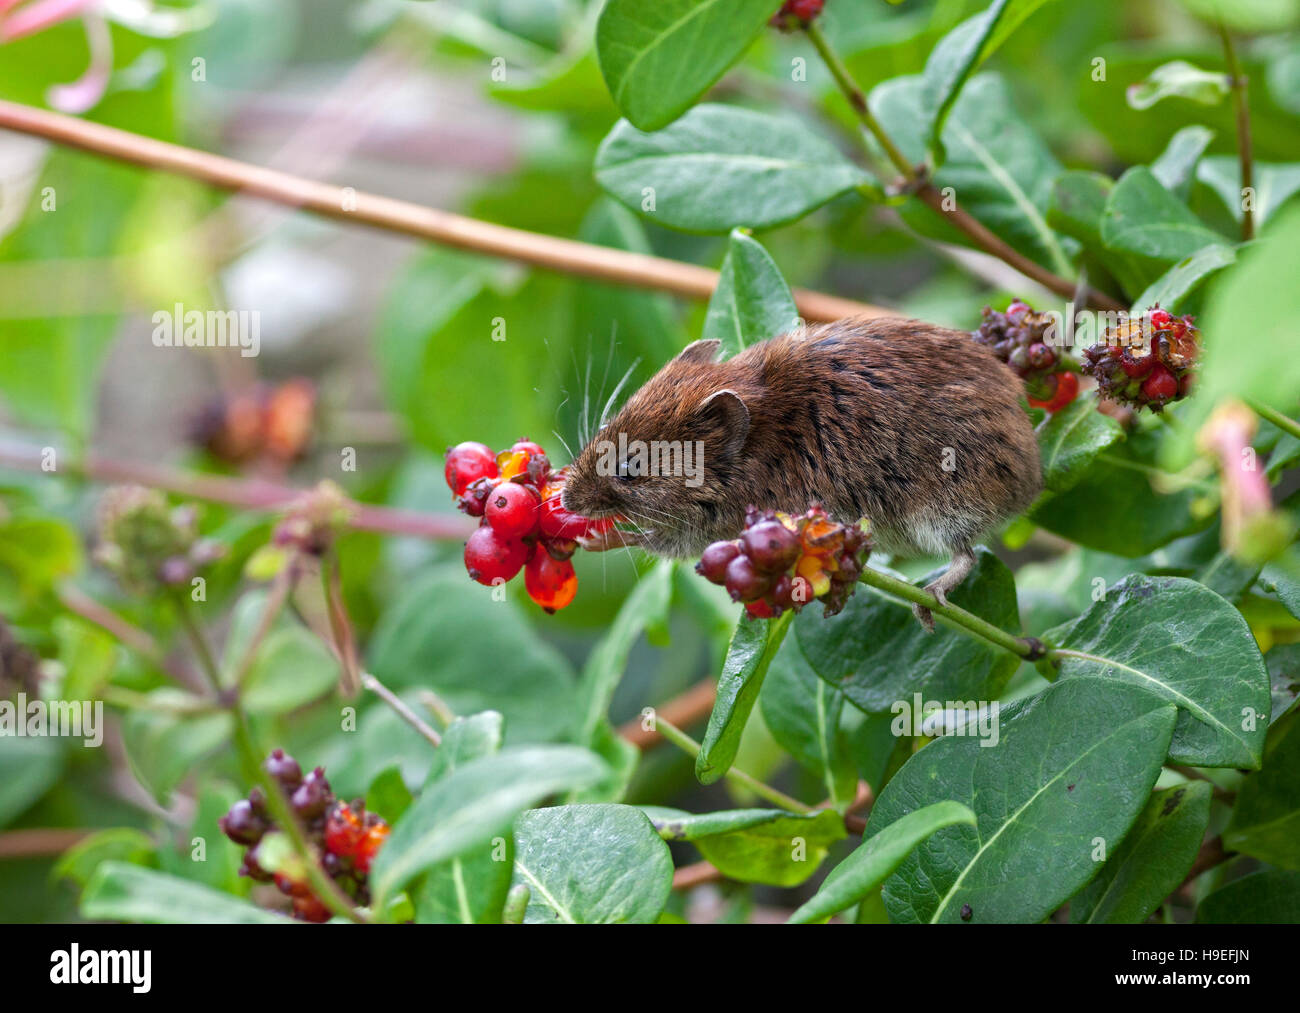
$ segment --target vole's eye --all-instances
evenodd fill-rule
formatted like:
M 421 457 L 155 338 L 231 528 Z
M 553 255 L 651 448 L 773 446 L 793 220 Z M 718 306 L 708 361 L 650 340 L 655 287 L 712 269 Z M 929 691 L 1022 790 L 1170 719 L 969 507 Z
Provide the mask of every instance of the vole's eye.
M 618 461 L 616 472 L 616 477 L 623 482 L 629 482 L 642 477 L 644 462 L 638 455 Z

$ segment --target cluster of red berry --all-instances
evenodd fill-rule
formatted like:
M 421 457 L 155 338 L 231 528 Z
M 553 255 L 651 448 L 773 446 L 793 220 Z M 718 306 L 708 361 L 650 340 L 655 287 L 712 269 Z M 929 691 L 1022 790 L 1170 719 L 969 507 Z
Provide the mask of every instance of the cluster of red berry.
M 1198 331 L 1191 316 L 1177 318 L 1157 306 L 1148 311 L 1145 324 L 1131 320 L 1106 332 L 1101 341 L 1084 351 L 1083 371 L 1095 377 L 1100 395 L 1120 403 L 1162 412 L 1165 405 L 1186 396 L 1193 381 L 1198 349 Z
M 792 31 L 807 25 L 821 13 L 824 7 L 825 0 L 786 0 L 771 20 L 771 25 L 786 31 Z
M 843 525 L 831 520 L 819 504 L 814 504 L 800 517 L 773 511 L 761 512 L 751 506 L 747 513 L 745 529 L 739 539 L 715 542 L 705 549 L 695 571 L 713 583 L 726 587 L 733 600 L 745 603 L 747 614 L 754 618 L 772 618 L 791 608 L 796 612 L 812 599 L 821 599 L 826 617 L 837 614 L 853 593 L 870 546 L 867 531 L 860 525 Z
M 261 456 L 286 465 L 302 456 L 310 443 L 315 421 L 317 395 L 315 385 L 309 380 L 295 377 L 273 388 L 259 384 L 237 394 L 219 397 L 203 407 L 190 426 L 190 439 L 218 459 L 231 464 L 242 464 Z
M 320 766 L 304 776 L 297 762 L 282 749 L 275 749 L 266 761 L 265 769 L 282 787 L 311 842 L 320 850 L 322 866 L 348 896 L 361 905 L 369 903 L 368 875 L 372 862 L 391 831 L 387 823 L 374 813 L 366 813 L 362 801 L 346 804 L 336 799 Z M 263 791 L 255 786 L 246 799 L 238 800 L 218 823 L 223 833 L 235 843 L 247 847 L 240 873 L 260 882 L 274 882 L 281 892 L 291 898 L 295 917 L 309 922 L 324 922 L 330 918 L 329 908 L 313 893 L 307 880 L 295 878 L 283 872 L 269 873 L 258 863 L 258 849 L 267 833 L 275 828 Z
M 484 443 L 464 442 L 448 450 L 444 475 L 460 510 L 483 521 L 466 543 L 463 561 L 472 579 L 489 586 L 510 580 L 524 569 L 526 591 L 535 602 L 550 614 L 569 605 L 576 594 L 577 578 L 570 560 L 578 546 L 577 539 L 606 532 L 614 525 L 611 519 L 589 519 L 565 510 L 561 501 L 566 469 L 552 470 L 546 454 L 538 444 L 523 438 L 508 449 L 496 455 Z
M 1057 351 L 1043 340 L 1054 319 L 1047 313 L 1037 313 L 1023 301 L 1017 300 L 1010 304 L 1005 313 L 995 312 L 987 305 L 982 312 L 983 320 L 974 337 L 977 342 L 988 347 L 1025 382 L 1027 396 L 1030 404 L 1053 413 L 1061 410 L 1074 400 L 1079 390 L 1079 376 L 1067 369 Z

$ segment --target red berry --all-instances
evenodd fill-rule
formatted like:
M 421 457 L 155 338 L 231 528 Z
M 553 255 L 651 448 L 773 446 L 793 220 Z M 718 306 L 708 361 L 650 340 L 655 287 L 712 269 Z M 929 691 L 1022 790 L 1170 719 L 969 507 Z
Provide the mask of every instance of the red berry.
M 776 613 L 770 604 L 766 600 L 761 599 L 750 602 L 745 605 L 745 611 L 751 618 L 760 619 L 772 618 Z
M 1128 377 L 1138 379 L 1148 375 L 1156 363 L 1155 356 L 1146 356 L 1136 357 L 1129 350 L 1125 350 L 1119 358 L 1120 366 Z
M 611 518 L 588 518 L 565 509 L 562 502 L 562 493 L 564 485 L 564 471 L 553 473 L 543 488 L 539 527 L 542 535 L 547 538 L 571 540 L 606 531 L 614 525 Z
M 1172 321 L 1171 315 L 1166 311 L 1160 308 L 1156 308 L 1150 311 L 1149 317 L 1152 328 L 1156 330 L 1162 330 L 1168 328 Z
M 532 488 L 517 482 L 502 482 L 487 497 L 484 515 L 489 525 L 500 535 L 507 538 L 522 538 L 534 532 L 538 523 L 539 496 Z
M 548 612 L 552 613 L 569 605 L 575 596 L 578 581 L 570 560 L 556 560 L 546 552 L 536 552 L 525 567 L 525 588 L 532 600 Z
M 1058 412 L 1074 401 L 1078 393 L 1079 387 L 1079 376 L 1071 371 L 1057 374 L 1058 380 L 1055 393 L 1051 399 L 1042 406 L 1047 412 L 1052 413 Z
M 1006 316 L 1020 316 L 1030 311 L 1029 306 L 1024 302 L 1020 300 L 1015 300 L 1007 307 Z
M 1167 401 L 1177 396 L 1179 385 L 1178 381 L 1163 364 L 1156 363 L 1150 375 L 1143 383 L 1141 388 L 1143 397 L 1149 401 Z
M 305 897 L 295 898 L 293 902 L 294 916 L 300 920 L 315 923 L 322 923 L 328 921 L 331 916 L 329 908 L 313 894 Z
M 764 596 L 771 586 L 772 580 L 767 574 L 761 573 L 747 555 L 738 554 L 727 566 L 725 586 L 734 601 L 752 602 Z
M 363 874 L 368 873 L 374 858 L 388 837 L 390 829 L 386 823 L 380 822 L 366 828 L 365 834 L 356 850 L 356 869 Z
M 339 856 L 353 856 L 365 833 L 358 815 L 346 803 L 338 803 L 331 810 L 327 818 L 324 833 L 324 843 L 329 852 Z
M 696 571 L 712 583 L 720 585 L 725 582 L 727 568 L 730 563 L 741 551 L 739 543 L 735 541 L 721 541 L 710 544 L 704 551 L 695 567 Z
M 445 478 L 454 496 L 461 496 L 472 482 L 483 477 L 495 477 L 498 473 L 496 458 L 490 449 L 483 444 L 475 442 L 464 442 L 448 450 L 445 468 Z
M 764 573 L 779 573 L 789 568 L 794 562 L 800 551 L 800 538 L 777 519 L 761 522 L 747 529 L 742 538 L 745 551 L 756 568 Z
M 464 555 L 465 567 L 473 580 L 491 587 L 497 580 L 508 581 L 514 577 L 524 565 L 528 557 L 529 547 L 517 539 L 504 536 L 486 524 L 474 531 L 466 543 Z
M 1039 341 L 1030 345 L 1027 351 L 1027 356 L 1030 366 L 1035 369 L 1046 369 L 1055 364 L 1056 356 L 1051 348 Z

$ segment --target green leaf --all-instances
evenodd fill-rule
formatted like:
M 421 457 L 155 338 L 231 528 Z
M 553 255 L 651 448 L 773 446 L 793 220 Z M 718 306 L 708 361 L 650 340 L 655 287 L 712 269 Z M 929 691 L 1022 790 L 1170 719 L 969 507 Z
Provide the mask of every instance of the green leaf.
M 159 709 L 142 708 L 126 715 L 122 728 L 127 757 L 132 773 L 159 802 L 166 804 L 172 789 L 208 755 L 228 744 L 233 730 L 233 720 L 228 712 L 185 716 L 169 713 L 164 709 L 170 702 L 189 697 L 179 691 L 164 688 L 152 691 L 149 696 Z
M 1274 32 L 1296 27 L 1300 19 L 1300 11 L 1293 2 L 1274 0 L 1181 0 L 1182 5 L 1211 25 L 1221 23 L 1233 30 L 1252 34 Z
M 789 628 L 793 613 L 788 611 L 774 620 L 752 619 L 743 613 L 733 633 L 718 683 L 716 699 L 695 765 L 695 774 L 702 784 L 711 784 L 724 776 L 734 761 L 745 725 L 756 702 L 769 666 Z
M 646 812 L 664 840 L 688 841 L 695 845 L 703 857 L 731 879 L 788 887 L 800 884 L 815 872 L 833 844 L 846 836 L 842 817 L 832 809 L 803 814 L 765 809 L 730 810 L 697 815 L 670 808 L 647 807 Z
M 1172 493 L 1157 492 L 1148 476 L 1153 469 L 1162 447 L 1160 432 L 1133 430 L 1124 441 L 1106 448 L 1066 496 L 1055 497 L 1034 507 L 1029 519 L 1043 528 L 1090 549 L 1132 558 L 1149 553 L 1172 541 L 1208 527 L 1213 518 L 1192 511 L 1200 491 L 1191 487 Z
M 517 813 L 553 794 L 590 785 L 609 775 L 605 764 L 589 751 L 575 746 L 518 747 L 470 761 L 428 787 L 392 830 L 390 837 L 376 859 L 370 878 L 378 907 L 426 869 L 464 853 L 496 836 L 505 837 Z
M 513 837 L 508 835 L 486 841 L 430 868 L 413 892 L 417 924 L 475 924 L 499 922 L 511 879 L 514 850 Z M 425 790 L 460 767 L 480 757 L 492 755 L 500 750 L 503 736 L 502 717 L 498 712 L 488 711 L 466 717 L 458 717 L 447 728 L 426 782 Z
M 1224 845 L 1227 850 L 1252 856 L 1282 868 L 1300 870 L 1300 712 L 1293 711 L 1269 728 L 1262 769 L 1246 777 L 1240 786 L 1230 823 L 1223 833 Z
M 190 881 L 122 862 L 109 861 L 102 864 L 93 876 L 82 897 L 81 914 L 87 920 L 166 924 L 295 924 L 292 920 L 261 909 L 230 895 Z
M 764 723 L 778 743 L 806 769 L 821 780 L 832 807 L 842 812 L 853 801 L 856 792 L 857 774 L 846 736 L 840 725 L 845 696 L 839 689 L 819 677 L 804 658 L 796 638 L 787 638 L 772 663 L 760 694 L 760 705 Z
M 57 781 L 63 769 L 64 757 L 60 742 L 53 738 L 21 738 L 10 735 L 0 736 L 0 827 L 6 826 L 44 795 Z M 12 701 L 7 701 L 8 706 L 13 706 Z
M 718 338 L 721 342 L 722 359 L 728 358 L 754 343 L 793 330 L 798 324 L 799 314 L 790 290 L 774 261 L 760 243 L 741 230 L 735 229 L 731 233 L 716 288 L 709 302 L 703 332 L 703 338 Z
M 150 836 L 136 828 L 120 827 L 96 832 L 84 838 L 63 852 L 51 871 L 52 878 L 71 880 L 80 887 L 85 887 L 101 864 L 110 860 L 117 860 L 139 866 L 150 864 L 158 847 Z
M 725 233 L 736 227 L 765 228 L 793 221 L 868 180 L 865 172 L 846 159 L 837 148 L 793 118 L 773 116 L 737 107 L 707 104 L 696 107 L 669 127 L 650 135 L 622 120 L 600 145 L 594 165 L 598 183 L 623 204 L 660 224 L 690 232 Z
M 472 715 L 455 718 L 445 731 L 426 779 L 426 787 L 445 777 L 472 760 L 499 752 L 504 739 L 504 721 L 502 715 L 495 711 L 485 711 Z
M 1146 110 L 1163 100 L 1172 97 L 1184 98 L 1204 105 L 1217 105 L 1230 91 L 1228 76 L 1221 71 L 1213 72 L 1204 70 L 1182 60 L 1175 60 L 1158 67 L 1143 81 L 1130 85 L 1126 92 L 1126 99 L 1131 109 Z
M 927 634 L 907 608 L 864 584 L 836 617 L 824 618 L 805 608 L 794 625 L 802 654 L 816 673 L 858 708 L 869 713 L 890 712 L 900 700 L 911 703 L 914 692 L 933 702 L 994 700 L 1018 665 L 1016 656 L 938 621 L 935 634 Z M 1020 626 L 1013 576 L 1007 566 L 985 548 L 979 548 L 975 570 L 948 596 L 952 603 L 969 610 L 1002 629 L 1019 634 Z M 920 579 L 919 586 L 935 578 L 937 572 Z
M 1249 874 L 1229 883 L 1203 899 L 1197 908 L 1196 921 L 1203 924 L 1295 924 L 1300 921 L 1300 872 L 1279 870 L 1267 870 Z
M 1136 165 L 1124 173 L 1109 196 L 1101 223 L 1101 238 L 1108 248 L 1167 262 L 1179 261 L 1194 254 L 1207 245 L 1227 245 L 1226 239 L 1203 224 L 1186 206 L 1164 188 L 1148 168 Z
M 368 812 L 373 812 L 384 818 L 390 825 L 399 819 L 412 802 L 413 798 L 403 779 L 400 766 L 395 764 L 384 769 L 371 783 L 365 795 L 365 807 Z
M 941 151 L 940 138 L 949 113 L 967 80 L 979 67 L 1026 18 L 1044 4 L 1045 0 L 995 0 L 984 11 L 965 20 L 941 39 L 932 50 L 926 63 L 923 78 L 923 101 L 928 113 L 927 148 L 933 152 Z
M 1195 291 L 1216 272 L 1235 263 L 1237 254 L 1231 247 L 1220 245 L 1210 245 L 1202 248 L 1176 264 L 1147 288 L 1133 302 L 1134 311 L 1140 313 L 1153 306 L 1158 305 L 1168 310 L 1176 312 L 1181 308 L 1184 300 Z
M 872 888 L 884 881 L 917 846 L 940 829 L 958 824 L 977 825 L 975 814 L 967 807 L 956 802 L 945 801 L 932 804 L 904 816 L 866 840 L 831 871 L 816 894 L 795 911 L 789 920 L 792 924 L 822 921 L 862 900 Z
M 1110 178 L 1100 173 L 1078 170 L 1072 170 L 1060 174 L 1054 181 L 1046 218 L 1051 227 L 1079 241 L 1086 249 L 1120 284 L 1127 293 L 1140 291 L 1161 274 L 1159 266 L 1132 254 L 1109 249 L 1101 239 L 1101 223 L 1105 208 L 1115 184 Z
M 613 923 L 654 923 L 665 907 L 671 889 L 673 866 L 669 850 L 645 815 L 634 807 L 610 804 L 561 806 L 524 812 L 516 823 L 515 883 L 528 886 L 530 893 L 524 923 L 608 924 Z
M 1136 688 L 1083 679 L 1066 681 L 1002 709 L 998 744 L 970 736 L 943 737 L 920 749 L 892 779 L 874 805 L 866 831 L 867 839 L 912 811 L 947 798 L 968 806 L 977 816 L 977 829 L 961 826 L 940 830 L 910 855 L 884 885 L 884 902 L 893 922 L 1037 922 L 1051 913 L 1096 872 L 1092 856 L 1098 838 L 1115 848 L 1143 806 L 1164 760 L 1177 711 L 1151 694 Z
M 646 131 L 662 128 L 682 114 L 743 54 L 773 15 L 773 5 L 765 0 L 661 0 L 652 4 L 638 0 L 609 0 L 600 14 L 596 30 L 596 49 L 601 71 L 612 97 L 629 122 Z
M 1194 433 L 1215 405 L 1227 398 L 1252 398 L 1277 408 L 1292 403 L 1300 386 L 1300 331 L 1294 324 L 1300 317 L 1300 286 L 1295 285 L 1292 265 L 1300 262 L 1300 207 L 1292 207 L 1272 220 L 1263 237 L 1242 252 L 1235 267 L 1220 277 L 1209 294 L 1202 317 L 1203 357 L 1198 372 L 1200 387 L 1195 398 L 1191 398 L 1183 420 Z M 1166 441 L 1165 462 L 1177 468 L 1194 452 L 1190 435 L 1180 443 L 1172 439 Z
M 1078 398 L 1063 410 L 1050 415 L 1036 429 L 1046 491 L 1053 494 L 1066 491 L 1078 483 L 1099 453 L 1124 436 L 1123 429 L 1116 420 L 1098 411 L 1096 401 L 1089 397 Z
M 503 714 L 509 742 L 546 741 L 563 737 L 574 722 L 574 676 L 567 660 L 536 634 L 513 601 L 492 601 L 491 590 L 471 584 L 459 562 L 432 571 L 406 588 L 380 618 L 369 649 L 370 670 L 390 688 L 427 687 L 438 693 L 455 713 L 475 713 L 493 708 Z
M 0 567 L 10 571 L 26 597 L 35 598 L 47 592 L 58 580 L 76 573 L 82 566 L 82 555 L 79 536 L 71 526 L 60 520 L 31 517 L 0 519 Z
M 1052 184 L 1062 169 L 1038 135 L 1013 108 L 1007 88 L 996 74 L 982 74 L 970 80 L 954 105 L 943 129 L 942 142 L 946 156 L 933 181 L 941 191 L 950 186 L 956 203 L 1008 243 L 1062 275 L 1072 270 L 1065 245 L 1045 220 Z M 868 100 L 871 110 L 908 159 L 919 163 L 925 156 L 925 117 L 922 98 L 923 78 L 912 76 L 887 80 L 873 89 Z M 914 198 L 903 204 L 899 212 L 910 227 L 925 236 L 970 246 L 971 239 Z
M 280 714 L 296 709 L 328 693 L 335 685 L 339 677 L 339 665 L 334 655 L 327 650 L 319 637 L 300 626 L 290 626 L 275 631 L 268 636 L 249 671 L 242 697 L 243 705 L 252 714 Z
M 1214 131 L 1198 124 L 1185 127 L 1177 131 L 1169 141 L 1164 151 L 1150 165 L 1151 172 L 1165 188 L 1183 201 L 1188 197 L 1192 181 L 1196 176 L 1196 167 L 1214 135 Z
M 1070 902 L 1070 914 L 1072 923 L 1140 924 L 1145 921 L 1180 884 L 1194 862 L 1209 821 L 1212 786 L 1203 780 L 1155 791 L 1122 843 L 1106 861 L 1098 875 Z
M 675 564 L 672 560 L 660 560 L 639 579 L 632 592 L 620 607 L 609 629 L 592 650 L 582 671 L 580 697 L 584 706 L 578 740 L 590 745 L 594 741 L 599 724 L 606 719 L 610 702 L 626 668 L 629 652 L 646 628 L 660 621 L 670 608 L 672 591 L 672 576 Z
M 1109 684 L 1128 682 L 1178 706 L 1178 720 L 1170 750 L 1171 761 L 1197 766 L 1259 767 L 1270 700 L 1268 676 L 1258 647 L 1243 616 L 1220 596 L 1190 578 L 1132 575 L 1108 590 L 1105 597 L 1072 623 L 1048 632 L 1045 638 L 1058 647 L 1089 656 L 1062 658 L 1059 677 L 1065 681 L 1078 677 L 1099 679 Z
M 1261 225 L 1300 191 L 1300 163 L 1281 164 L 1262 162 L 1254 162 L 1252 178 L 1253 195 L 1252 200 L 1253 217 L 1257 226 Z M 1197 179 L 1212 189 L 1237 220 L 1242 220 L 1244 195 L 1241 184 L 1240 161 L 1237 157 L 1220 155 L 1204 159 L 1197 167 Z

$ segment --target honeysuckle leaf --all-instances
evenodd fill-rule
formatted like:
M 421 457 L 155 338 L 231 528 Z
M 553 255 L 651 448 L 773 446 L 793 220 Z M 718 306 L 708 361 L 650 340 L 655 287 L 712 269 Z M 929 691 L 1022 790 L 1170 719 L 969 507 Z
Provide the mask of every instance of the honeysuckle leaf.
M 1285 870 L 1264 870 L 1244 876 L 1225 885 L 1204 898 L 1197 907 L 1196 922 L 1206 924 L 1294 924 L 1300 921 L 1300 872 Z
M 257 907 L 247 901 L 192 881 L 120 861 L 107 861 L 99 866 L 85 889 L 81 903 L 81 915 L 88 920 L 166 924 L 294 924 L 291 919 Z
M 1196 177 L 1197 166 L 1205 150 L 1215 135 L 1209 128 L 1199 125 L 1192 125 L 1178 130 L 1169 141 L 1164 150 L 1150 165 L 1151 172 L 1163 186 L 1180 199 L 1185 200 L 1188 196 L 1191 184 Z
M 589 750 L 574 746 L 517 747 L 474 759 L 429 786 L 393 828 L 371 871 L 371 884 L 378 909 L 417 876 L 441 862 L 463 854 L 495 837 L 505 837 L 518 813 L 552 795 L 596 784 L 609 773 L 605 764 Z
M 808 923 L 824 920 L 858 902 L 892 873 L 913 849 L 940 829 L 958 824 L 977 825 L 975 814 L 969 808 L 956 802 L 941 801 L 905 815 L 866 840 L 832 869 L 816 894 L 797 909 L 788 921 L 792 923 Z
M 734 761 L 743 731 L 759 695 L 766 673 L 790 626 L 794 613 L 787 611 L 775 619 L 752 619 L 742 613 L 731 639 L 718 683 L 716 699 L 695 765 L 696 777 L 704 784 L 713 783 L 725 775 Z
M 1259 649 L 1244 617 L 1224 599 L 1196 581 L 1181 577 L 1132 575 L 1119 582 L 1078 619 L 1045 635 L 1052 644 L 1065 651 L 1058 677 L 1063 681 L 1084 678 L 1135 685 L 1176 705 L 1180 709 L 1169 756 L 1175 762 L 1199 766 L 1259 767 L 1270 705 L 1269 679 Z
M 1045 490 L 1054 494 L 1064 492 L 1079 482 L 1099 453 L 1123 437 L 1123 429 L 1116 420 L 1098 411 L 1095 399 L 1081 396 L 1061 411 L 1050 415 L 1037 427 L 1036 435 L 1038 440 Z
M 1001 710 L 998 742 L 969 735 L 943 737 L 921 748 L 892 778 L 873 807 L 866 831 L 866 840 L 915 810 L 945 799 L 958 802 L 975 812 L 977 826 L 952 826 L 937 832 L 907 856 L 882 888 L 885 906 L 895 922 L 1036 922 L 1046 917 L 1096 873 L 1096 854 L 1116 849 L 1149 796 L 1166 754 L 1178 711 L 1172 705 L 1137 687 L 1094 679 L 1065 680 Z
M 1240 786 L 1230 823 L 1223 833 L 1224 845 L 1228 850 L 1248 855 L 1282 868 L 1300 870 L 1300 712 L 1293 710 L 1270 727 L 1267 738 L 1262 769 L 1247 776 Z
M 757 809 L 730 810 L 696 815 L 668 808 L 646 806 L 645 810 L 661 837 L 670 841 L 690 841 L 703 857 L 731 879 L 788 887 L 802 883 L 815 872 L 833 844 L 846 836 L 842 816 L 833 810 L 822 810 L 812 813 L 791 813 L 779 810 Z
M 792 294 L 774 261 L 761 244 L 737 228 L 731 233 L 717 285 L 709 302 L 702 338 L 718 338 L 721 342 L 721 358 L 728 358 L 754 343 L 792 330 L 798 325 L 799 315 Z
M 1249 196 L 1253 217 L 1257 227 L 1270 219 L 1274 213 L 1300 192 L 1300 163 L 1278 163 L 1254 162 L 1252 178 L 1252 192 Z M 1216 193 L 1236 219 L 1240 220 L 1243 216 L 1246 197 L 1241 186 L 1240 161 L 1238 157 L 1218 155 L 1205 158 L 1197 165 L 1196 178 Z
M 552 806 L 523 813 L 517 820 L 513 883 L 526 885 L 530 892 L 523 922 L 576 924 L 653 923 L 661 915 L 671 890 L 673 866 L 669 850 L 644 813 L 634 807 L 614 804 Z
M 666 126 L 688 109 L 748 48 L 776 10 L 768 0 L 660 0 L 651 4 L 640 0 L 609 0 L 602 10 L 596 28 L 596 51 L 601 71 L 612 98 L 627 119 L 639 129 L 650 131 Z
M 1101 222 L 1101 238 L 1108 248 L 1164 262 L 1179 261 L 1196 253 L 1208 245 L 1228 245 L 1226 238 L 1206 226 L 1181 202 L 1161 184 L 1146 166 L 1135 166 L 1124 173 L 1109 195 Z
M 1174 97 L 1184 98 L 1205 105 L 1215 105 L 1222 101 L 1230 90 L 1228 76 L 1221 71 L 1207 71 L 1183 60 L 1175 60 L 1158 67 L 1143 81 L 1130 85 L 1126 92 L 1126 99 L 1130 107 L 1140 110 L 1147 110 L 1164 99 Z
M 626 206 L 659 224 L 690 232 L 725 233 L 736 227 L 766 228 L 792 221 L 868 181 L 867 173 L 846 159 L 837 148 L 797 120 L 730 106 L 702 104 L 657 133 L 644 133 L 625 120 L 618 123 L 602 143 L 595 159 L 595 177 L 602 187 Z
M 1145 921 L 1180 884 L 1195 860 L 1209 821 L 1212 785 L 1205 781 L 1195 781 L 1154 792 L 1121 845 L 1106 861 L 1099 873 L 1070 903 L 1070 916 L 1073 923 L 1139 924 Z

